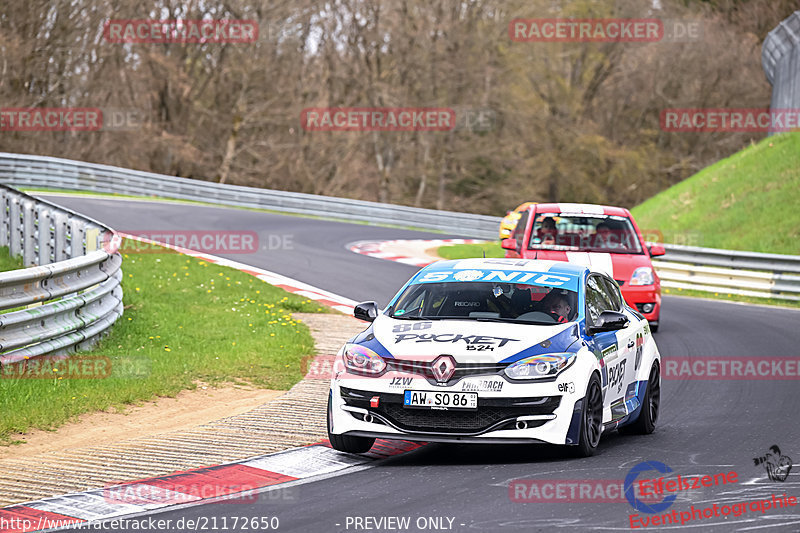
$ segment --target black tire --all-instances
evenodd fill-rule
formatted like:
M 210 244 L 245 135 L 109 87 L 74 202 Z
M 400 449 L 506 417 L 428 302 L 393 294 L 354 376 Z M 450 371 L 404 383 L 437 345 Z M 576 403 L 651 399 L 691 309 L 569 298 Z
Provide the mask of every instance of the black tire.
M 573 447 L 573 453 L 579 457 L 588 457 L 595 454 L 599 443 L 603 425 L 602 419 L 603 407 L 602 391 L 599 377 L 594 372 L 589 381 L 583 403 L 581 415 L 581 420 L 578 445 Z
M 327 411 L 327 422 L 328 438 L 332 448 L 338 451 L 349 453 L 364 453 L 369 451 L 373 445 L 376 439 L 374 438 L 332 434 L 331 429 L 332 407 L 330 394 L 329 396 Z
M 659 328 L 659 322 L 657 321 L 649 323 L 649 324 L 651 332 L 654 333 L 658 332 Z
M 619 428 L 619 433 L 628 435 L 637 434 L 643 435 L 653 433 L 659 416 L 660 400 L 660 371 L 658 363 L 654 361 L 649 377 L 646 391 L 641 409 L 641 413 L 634 423 Z

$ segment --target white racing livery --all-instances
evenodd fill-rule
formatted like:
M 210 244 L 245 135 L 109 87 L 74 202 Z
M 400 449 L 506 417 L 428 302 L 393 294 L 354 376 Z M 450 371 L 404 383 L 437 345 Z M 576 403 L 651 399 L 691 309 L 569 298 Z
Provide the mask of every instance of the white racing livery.
M 568 445 L 580 456 L 593 455 L 603 432 L 617 427 L 621 432 L 652 433 L 658 417 L 660 397 L 660 356 L 646 319 L 623 300 L 617 283 L 603 272 L 565 262 L 516 259 L 470 259 L 437 262 L 417 272 L 381 313 L 373 301 L 357 305 L 354 316 L 372 323 L 366 330 L 349 341 L 338 353 L 332 378 L 328 406 L 328 431 L 331 444 L 337 450 L 356 453 L 369 451 L 376 438 L 442 442 L 503 443 L 546 443 Z

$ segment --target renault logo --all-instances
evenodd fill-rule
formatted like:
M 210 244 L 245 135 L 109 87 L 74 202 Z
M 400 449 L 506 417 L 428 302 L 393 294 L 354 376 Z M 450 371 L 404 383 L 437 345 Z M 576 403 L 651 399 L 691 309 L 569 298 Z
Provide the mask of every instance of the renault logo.
M 434 360 L 431 366 L 433 374 L 438 383 L 445 383 L 452 377 L 456 369 L 456 364 L 454 358 L 449 355 L 441 355 Z

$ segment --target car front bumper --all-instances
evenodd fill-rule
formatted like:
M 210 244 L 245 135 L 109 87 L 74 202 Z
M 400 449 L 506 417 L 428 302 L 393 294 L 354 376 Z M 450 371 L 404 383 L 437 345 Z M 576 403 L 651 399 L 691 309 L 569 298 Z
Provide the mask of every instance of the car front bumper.
M 337 434 L 438 442 L 509 443 L 536 442 L 556 444 L 574 444 L 569 436 L 585 385 L 576 384 L 566 375 L 559 376 L 558 380 L 544 383 L 524 383 L 512 382 L 496 375 L 466 378 L 451 386 L 438 386 L 418 377 L 407 387 L 391 386 L 392 380 L 382 378 L 358 378 L 345 374 L 345 379 L 333 379 L 331 387 L 331 432 Z M 488 383 L 495 384 L 502 382 L 502 391 L 478 391 L 478 409 L 473 411 L 456 410 L 414 409 L 404 407 L 402 401 L 404 390 L 432 392 L 463 392 L 474 384 Z
M 661 298 L 660 285 L 633 286 L 627 284 L 621 287 L 623 296 L 627 304 L 637 309 L 650 322 L 658 322 L 660 316 Z M 654 304 L 652 312 L 642 312 L 641 305 L 648 303 Z

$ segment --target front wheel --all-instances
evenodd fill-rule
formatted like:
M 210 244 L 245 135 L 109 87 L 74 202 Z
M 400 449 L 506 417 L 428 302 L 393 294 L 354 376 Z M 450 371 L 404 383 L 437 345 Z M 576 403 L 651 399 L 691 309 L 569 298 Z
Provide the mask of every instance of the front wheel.
M 586 394 L 583 400 L 580 429 L 579 434 L 579 441 L 574 451 L 577 456 L 584 457 L 588 457 L 594 455 L 597 449 L 602 431 L 602 424 L 603 404 L 601 387 L 599 378 L 596 374 L 592 374 L 588 384 Z
M 364 453 L 370 450 L 375 441 L 375 438 L 342 435 L 338 435 L 331 433 L 332 421 L 332 399 L 329 394 L 327 413 L 327 424 L 328 438 L 332 448 L 338 451 L 349 453 Z
M 660 372 L 658 363 L 654 361 L 649 377 L 643 402 L 639 416 L 635 422 L 629 425 L 620 428 L 619 432 L 623 434 L 651 434 L 654 430 L 659 416 L 660 398 Z

